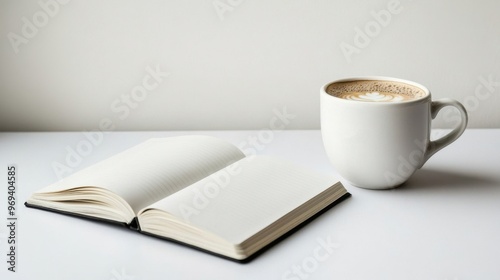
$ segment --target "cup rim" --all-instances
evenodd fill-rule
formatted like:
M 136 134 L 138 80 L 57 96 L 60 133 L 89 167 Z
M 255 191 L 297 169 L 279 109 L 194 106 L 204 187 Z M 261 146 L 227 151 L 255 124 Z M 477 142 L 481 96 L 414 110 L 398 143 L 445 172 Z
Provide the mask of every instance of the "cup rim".
M 384 76 L 359 76 L 357 77 L 350 77 L 338 79 L 333 81 L 329 82 L 322 86 L 321 90 L 321 94 L 323 94 L 341 102 L 347 102 L 351 104 L 356 103 L 361 104 L 365 104 L 369 106 L 379 106 L 388 105 L 393 106 L 399 104 L 409 104 L 421 102 L 427 100 L 431 98 L 431 93 L 428 88 L 416 82 L 399 78 Z M 414 99 L 405 101 L 397 102 L 363 102 L 345 99 L 341 98 L 328 94 L 327 89 L 331 84 L 342 82 L 356 81 L 358 80 L 380 80 L 385 81 L 398 82 L 408 84 L 419 88 L 424 91 L 425 95 L 421 97 Z

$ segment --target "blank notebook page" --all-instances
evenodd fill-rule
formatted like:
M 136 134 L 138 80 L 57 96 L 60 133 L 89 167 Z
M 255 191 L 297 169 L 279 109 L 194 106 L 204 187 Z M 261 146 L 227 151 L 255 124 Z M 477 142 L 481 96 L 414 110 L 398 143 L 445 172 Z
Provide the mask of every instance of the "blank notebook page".
M 71 175 L 58 182 L 40 190 L 37 192 L 46 192 L 57 191 L 80 186 L 92 186 L 105 188 L 115 193 L 127 201 L 135 212 L 207 176 L 244 157 L 243 153 L 237 148 L 228 142 L 213 137 L 212 136 L 186 136 L 166 138 L 154 138 Z
M 240 244 L 245 240 L 302 204 L 330 187 L 338 181 L 331 176 L 306 170 L 292 163 L 265 156 L 246 157 L 231 166 L 234 174 L 228 176 L 229 172 L 222 170 L 209 177 L 197 182 L 188 188 L 182 190 L 148 207 L 160 209 L 173 215 L 178 219 L 215 234 L 234 244 Z M 216 175 L 227 180 L 215 180 Z

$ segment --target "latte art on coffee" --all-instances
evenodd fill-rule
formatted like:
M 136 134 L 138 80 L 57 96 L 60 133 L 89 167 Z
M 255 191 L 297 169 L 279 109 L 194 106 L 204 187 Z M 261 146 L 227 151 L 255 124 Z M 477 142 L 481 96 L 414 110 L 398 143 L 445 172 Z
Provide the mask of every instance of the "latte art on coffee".
M 390 93 L 391 94 L 376 92 L 370 92 L 366 93 L 350 93 L 343 97 L 342 98 L 359 101 L 374 102 L 393 102 L 404 101 L 405 99 L 403 96 L 397 95 Z
M 347 100 L 367 102 L 401 102 L 414 100 L 426 96 L 426 92 L 420 88 L 409 84 L 397 82 L 389 81 L 365 80 L 357 80 L 355 81 L 339 82 L 332 84 L 327 87 L 327 93 L 333 96 Z

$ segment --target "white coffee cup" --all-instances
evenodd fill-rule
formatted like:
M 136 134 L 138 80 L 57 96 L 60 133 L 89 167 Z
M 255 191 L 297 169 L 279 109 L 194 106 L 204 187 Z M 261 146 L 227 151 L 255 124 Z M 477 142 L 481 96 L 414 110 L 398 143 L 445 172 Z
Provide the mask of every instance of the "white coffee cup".
M 321 131 L 326 152 L 336 171 L 346 180 L 354 186 L 370 189 L 385 189 L 397 187 L 403 183 L 434 154 L 457 139 L 465 130 L 468 120 L 468 115 L 463 105 L 457 101 L 450 99 L 431 100 L 431 94 L 427 88 L 417 83 L 395 78 L 371 76 L 343 79 L 329 83 L 322 87 L 320 95 L 321 109 Z M 391 84 L 406 86 L 417 91 L 418 95 L 411 95 L 409 100 L 393 102 L 387 101 L 373 102 L 363 99 L 385 99 L 384 95 L 375 91 L 368 94 L 360 94 L 356 96 L 341 96 L 342 86 L 354 82 L 362 84 L 365 80 L 368 85 L 360 85 L 366 88 L 378 83 L 386 87 Z M 451 132 L 439 139 L 430 141 L 431 122 L 442 108 L 447 106 L 453 106 L 460 112 L 461 121 Z M 359 101 L 350 99 L 366 100 Z

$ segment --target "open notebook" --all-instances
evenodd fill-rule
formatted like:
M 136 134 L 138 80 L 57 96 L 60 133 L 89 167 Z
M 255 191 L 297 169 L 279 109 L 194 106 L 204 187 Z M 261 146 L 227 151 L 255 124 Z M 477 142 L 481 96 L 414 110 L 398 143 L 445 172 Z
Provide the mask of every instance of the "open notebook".
M 166 138 L 154 138 L 71 175 L 32 194 L 26 202 L 26 206 L 118 223 L 140 232 L 178 242 L 216 255 L 243 262 L 290 233 L 349 194 L 339 182 L 330 176 L 314 172 L 296 164 L 267 156 L 245 156 L 237 147 L 223 140 L 207 136 L 182 136 Z

